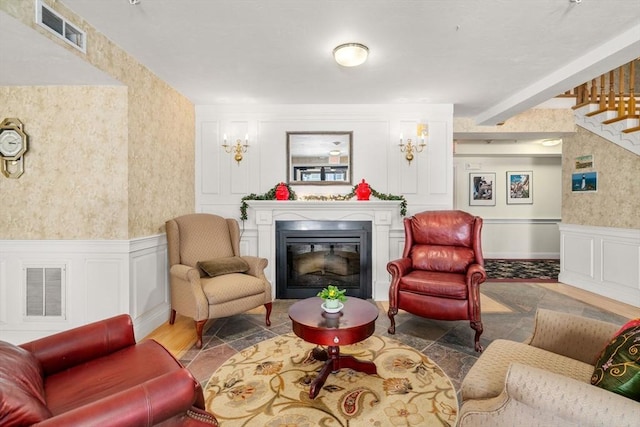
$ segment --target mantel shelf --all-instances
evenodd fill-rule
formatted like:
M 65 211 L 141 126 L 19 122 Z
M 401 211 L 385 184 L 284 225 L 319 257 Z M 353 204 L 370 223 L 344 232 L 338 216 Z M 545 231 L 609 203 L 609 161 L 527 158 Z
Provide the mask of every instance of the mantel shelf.
M 331 209 L 342 210 L 347 209 L 351 210 L 356 209 L 376 210 L 381 209 L 394 209 L 400 205 L 401 201 L 392 200 L 388 201 L 384 200 L 371 200 L 367 201 L 349 200 L 324 201 L 308 200 L 247 200 L 247 204 L 251 207 L 255 209 L 279 210 L 283 209 L 290 210 L 327 210 Z

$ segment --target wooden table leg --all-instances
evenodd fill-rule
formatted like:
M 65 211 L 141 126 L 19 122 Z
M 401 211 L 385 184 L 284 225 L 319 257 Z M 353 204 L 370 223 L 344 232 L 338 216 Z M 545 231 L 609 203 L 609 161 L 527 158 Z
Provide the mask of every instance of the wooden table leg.
M 348 355 L 340 355 L 338 346 L 329 346 L 327 352 L 316 352 L 314 348 L 314 357 L 317 360 L 325 360 L 325 364 L 320 371 L 318 375 L 311 384 L 309 394 L 309 398 L 314 399 L 317 395 L 324 384 L 330 372 L 336 372 L 343 368 L 351 369 L 368 374 L 377 374 L 377 369 L 374 363 L 370 361 L 365 361 L 359 360 L 352 356 Z M 321 353 L 327 354 L 325 359 Z

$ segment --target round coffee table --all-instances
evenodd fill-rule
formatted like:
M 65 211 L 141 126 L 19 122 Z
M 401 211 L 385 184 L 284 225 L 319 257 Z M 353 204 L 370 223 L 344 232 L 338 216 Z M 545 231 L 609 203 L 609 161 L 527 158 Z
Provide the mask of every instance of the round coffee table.
M 375 324 L 379 311 L 376 306 L 364 300 L 353 297 L 347 299 L 341 312 L 334 314 L 325 313 L 321 307 L 322 299 L 315 297 L 295 302 L 289 309 L 289 316 L 292 321 L 293 332 L 302 339 L 308 342 L 320 345 L 327 346 L 327 350 L 314 349 L 313 355 L 316 360 L 325 361 L 325 363 L 316 379 L 312 382 L 309 393 L 311 399 L 315 398 L 324 384 L 330 372 L 336 372 L 344 367 L 369 374 L 378 374 L 374 362 L 359 360 L 349 355 L 340 355 L 339 346 L 354 344 L 361 341 L 372 335 L 375 329 Z

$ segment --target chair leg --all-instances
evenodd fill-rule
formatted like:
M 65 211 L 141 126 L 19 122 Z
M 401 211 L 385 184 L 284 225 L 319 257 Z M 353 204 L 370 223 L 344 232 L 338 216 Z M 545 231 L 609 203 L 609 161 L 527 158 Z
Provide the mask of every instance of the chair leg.
M 172 309 L 171 309 L 169 321 L 169 324 L 172 325 L 175 323 L 176 315 L 176 310 Z
M 201 320 L 199 321 L 195 321 L 195 325 L 197 338 L 196 344 L 195 344 L 198 349 L 202 348 L 203 342 L 202 338 L 204 325 L 206 324 L 206 320 Z
M 390 320 L 390 326 L 388 329 L 388 333 L 393 334 L 395 334 L 395 321 L 394 317 L 398 312 L 398 308 L 396 307 L 390 307 L 388 311 L 388 316 Z
M 476 330 L 474 339 L 475 351 L 478 352 L 482 352 L 483 348 L 479 341 L 481 335 L 483 331 L 483 326 L 481 321 L 471 321 L 470 324 L 472 329 Z
M 270 317 L 272 309 L 272 303 L 270 302 L 263 305 L 266 309 L 266 324 L 267 326 L 271 326 L 271 324 Z

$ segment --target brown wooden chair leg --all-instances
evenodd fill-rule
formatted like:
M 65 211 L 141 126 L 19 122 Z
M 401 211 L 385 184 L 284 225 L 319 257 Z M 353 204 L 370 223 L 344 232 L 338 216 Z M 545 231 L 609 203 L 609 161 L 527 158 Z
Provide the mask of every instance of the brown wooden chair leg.
M 394 317 L 398 312 L 398 311 L 397 307 L 390 307 L 388 311 L 388 316 L 390 320 L 391 323 L 389 329 L 388 327 L 388 332 L 391 334 L 395 334 L 395 321 Z
M 266 324 L 267 326 L 271 326 L 271 324 L 270 317 L 272 309 L 272 303 L 270 302 L 263 305 L 266 309 Z
M 482 352 L 483 348 L 479 341 L 481 335 L 483 331 L 483 326 L 481 321 L 471 321 L 470 324 L 472 329 L 476 331 L 474 339 L 475 352 Z
M 172 325 L 175 323 L 176 315 L 176 310 L 172 309 L 171 309 L 169 321 L 169 324 Z
M 201 320 L 199 321 L 195 321 L 196 335 L 197 335 L 196 348 L 202 348 L 203 342 L 202 338 L 204 325 L 206 324 L 206 320 Z

